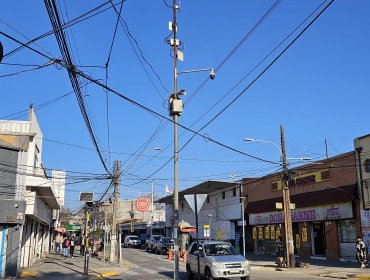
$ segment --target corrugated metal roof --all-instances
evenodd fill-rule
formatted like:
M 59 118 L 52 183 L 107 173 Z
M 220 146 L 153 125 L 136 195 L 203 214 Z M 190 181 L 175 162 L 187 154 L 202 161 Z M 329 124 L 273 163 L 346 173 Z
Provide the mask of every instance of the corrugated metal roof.
M 234 187 L 238 187 L 239 189 L 239 183 L 232 182 L 216 181 L 207 181 L 187 189 L 180 191 L 179 192 L 179 201 L 184 199 L 184 195 L 191 194 L 208 194 L 219 190 L 223 190 L 228 189 Z M 173 195 L 170 195 L 157 200 L 158 203 L 173 203 Z

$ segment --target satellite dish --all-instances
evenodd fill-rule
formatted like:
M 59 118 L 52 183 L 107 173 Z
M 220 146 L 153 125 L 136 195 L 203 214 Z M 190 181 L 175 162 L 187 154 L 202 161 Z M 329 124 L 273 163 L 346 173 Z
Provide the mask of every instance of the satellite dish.
M 3 46 L 1 42 L 0 40 L 0 64 L 3 58 Z

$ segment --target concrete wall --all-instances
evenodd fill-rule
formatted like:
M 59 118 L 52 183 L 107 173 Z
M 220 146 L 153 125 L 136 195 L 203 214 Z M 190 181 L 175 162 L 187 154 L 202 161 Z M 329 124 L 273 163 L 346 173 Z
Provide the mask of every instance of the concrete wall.
M 359 193 L 361 200 L 360 208 L 365 210 L 370 209 L 370 151 L 370 135 L 365 136 L 354 139 L 354 143 L 356 155 L 357 174 L 358 182 Z

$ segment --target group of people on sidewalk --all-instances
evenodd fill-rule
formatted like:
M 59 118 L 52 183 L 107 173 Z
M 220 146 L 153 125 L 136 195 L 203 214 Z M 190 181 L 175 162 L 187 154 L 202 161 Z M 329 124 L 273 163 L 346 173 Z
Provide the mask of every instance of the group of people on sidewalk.
M 69 257 L 74 258 L 75 249 L 76 245 L 80 250 L 80 255 L 83 256 L 85 252 L 85 241 L 83 237 L 74 237 L 69 236 L 66 234 L 62 234 L 58 233 L 55 238 L 55 244 L 54 246 L 55 254 L 60 254 L 62 249 L 63 251 L 63 256 L 65 257 Z

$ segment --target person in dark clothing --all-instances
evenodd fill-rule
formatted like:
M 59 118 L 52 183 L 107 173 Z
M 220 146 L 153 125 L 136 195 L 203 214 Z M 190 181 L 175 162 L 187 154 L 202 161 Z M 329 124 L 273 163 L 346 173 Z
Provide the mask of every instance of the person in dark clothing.
M 73 236 L 70 241 L 70 254 L 73 259 L 74 256 L 74 251 L 76 243 L 75 239 Z
M 83 256 L 85 255 L 85 243 L 86 241 L 85 236 L 82 236 L 81 238 L 80 251 L 80 255 Z
M 366 244 L 364 242 L 361 237 L 357 237 L 356 248 L 356 258 L 361 264 L 361 268 L 366 268 L 366 264 L 368 263 L 367 258 L 368 252 Z

